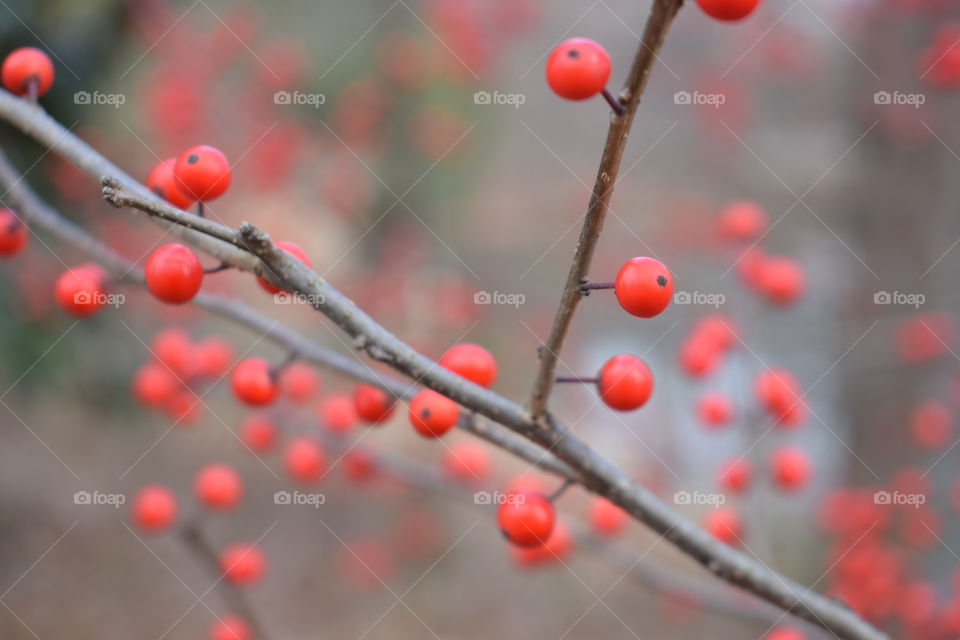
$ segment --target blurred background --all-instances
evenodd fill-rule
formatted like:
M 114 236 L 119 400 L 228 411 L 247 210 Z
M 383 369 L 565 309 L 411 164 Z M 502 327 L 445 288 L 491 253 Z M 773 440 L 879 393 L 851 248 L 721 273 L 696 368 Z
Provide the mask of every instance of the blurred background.
M 647 321 L 625 315 L 607 290 L 582 302 L 557 373 L 590 377 L 614 353 L 632 352 L 648 362 L 657 383 L 650 404 L 622 415 L 601 405 L 591 387 L 560 386 L 552 406 L 574 431 L 691 518 L 709 524 L 719 507 L 741 520 L 737 545 L 775 570 L 840 599 L 898 637 L 944 638 L 960 636 L 955 414 L 960 398 L 955 333 L 960 131 L 955 122 L 960 62 L 960 5 L 953 0 L 767 0 L 746 22 L 720 24 L 688 1 L 669 35 L 639 110 L 590 278 L 605 282 L 632 256 L 654 256 L 670 267 L 678 296 L 665 313 Z M 59 121 L 140 180 L 159 161 L 201 142 L 221 148 L 234 165 L 232 189 L 209 207 L 209 216 L 235 226 L 245 220 L 305 247 L 315 269 L 396 334 L 433 358 L 458 341 L 482 344 L 498 358 L 497 392 L 524 401 L 569 265 L 603 145 L 610 110 L 600 98 L 574 103 L 555 97 L 544 80 L 544 59 L 560 40 L 578 35 L 598 40 L 611 54 L 615 90 L 628 72 L 651 2 L 630 0 L 164 1 L 7 1 L 0 9 L 0 51 L 36 45 L 54 58 L 57 80 L 41 103 Z M 175 534 L 145 536 L 130 524 L 130 499 L 144 485 L 165 483 L 180 500 L 181 518 L 198 518 L 213 547 L 256 540 L 268 559 L 265 577 L 245 594 L 271 638 L 643 638 L 762 637 L 776 626 L 791 625 L 809 638 L 828 637 L 734 593 L 634 522 L 610 543 L 590 533 L 590 498 L 574 488 L 559 503 L 574 542 L 548 558 L 516 558 L 498 534 L 493 506 L 474 504 L 474 489 L 502 488 L 515 475 L 553 490 L 559 482 L 483 444 L 490 466 L 481 484 L 432 493 L 356 470 L 363 462 L 330 453 L 321 508 L 274 504 L 274 491 L 293 487 L 283 468 L 282 446 L 253 455 L 237 436 L 247 415 L 222 381 L 204 380 L 160 410 L 144 409 L 129 389 L 159 330 L 176 326 L 196 342 L 215 336 L 229 340 L 234 353 L 281 361 L 285 354 L 258 336 L 197 309 L 165 307 L 137 288 L 120 285 L 126 303 L 78 323 L 55 306 L 52 284 L 61 270 L 89 259 L 42 233 L 19 258 L 0 264 L 0 511 L 0 634 L 4 638 L 202 638 L 230 605 Z M 155 227 L 104 204 L 97 182 L 4 125 L 1 144 L 42 197 L 132 260 L 142 261 L 163 235 Z M 400 456 L 415 469 L 441 470 L 468 436 L 457 432 L 439 443 L 419 439 L 400 410 L 388 424 L 342 435 L 370 456 Z M 336 328 L 300 305 L 277 305 L 246 274 L 227 272 L 206 278 L 206 289 L 236 296 L 334 349 L 352 353 Z M 268 410 L 284 437 L 328 429 L 319 402 L 354 389 L 350 382 L 319 371 L 319 388 Z M 231 464 L 244 478 L 245 500 L 230 513 L 202 514 L 192 495 L 194 473 L 209 461 Z M 803 398 L 801 415 L 783 421 L 757 407 L 755 377 L 769 368 L 790 371 Z M 771 457 L 785 445 L 804 452 L 811 466 L 808 482 L 788 492 L 771 477 Z M 738 333 L 723 354 L 698 351 L 698 331 L 718 319 Z M 718 481 L 718 470 L 732 458 L 751 466 L 754 481 L 739 495 Z M 720 394 L 733 405 L 730 420 L 704 424 L 703 394 Z M 699 589 L 661 588 L 628 569 L 649 565 Z M 730 232 L 746 201 L 766 212 L 756 234 Z M 75 504 L 77 491 L 124 496 L 124 505 Z

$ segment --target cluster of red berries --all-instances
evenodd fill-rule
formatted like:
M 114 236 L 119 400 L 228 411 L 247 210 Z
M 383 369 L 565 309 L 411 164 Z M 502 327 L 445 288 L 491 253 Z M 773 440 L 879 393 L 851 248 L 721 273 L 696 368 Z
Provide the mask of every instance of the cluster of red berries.
M 178 208 L 185 209 L 196 202 L 206 202 L 216 199 L 225 193 L 231 182 L 231 169 L 227 158 L 220 150 L 208 145 L 196 145 L 185 150 L 178 156 L 165 159 L 155 165 L 146 178 L 146 186 L 160 197 Z

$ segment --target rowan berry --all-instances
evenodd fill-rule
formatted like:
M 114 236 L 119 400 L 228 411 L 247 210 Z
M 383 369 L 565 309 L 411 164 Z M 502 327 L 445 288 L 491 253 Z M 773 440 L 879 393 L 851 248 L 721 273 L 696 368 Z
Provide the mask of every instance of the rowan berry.
M 497 367 L 495 359 L 489 351 L 481 346 L 469 343 L 460 343 L 449 348 L 438 360 L 439 365 L 480 386 L 488 388 L 493 384 L 497 374 Z
M 604 364 L 598 375 L 598 388 L 601 399 L 607 406 L 620 411 L 629 411 L 642 407 L 650 398 L 653 388 L 653 377 L 647 365 L 641 360 L 631 355 L 622 354 L 613 357 Z
M 49 56 L 39 49 L 32 47 L 22 47 L 13 51 L 4 59 L 0 73 L 4 87 L 10 92 L 20 96 L 27 95 L 30 91 L 31 83 L 34 87 L 36 98 L 43 95 L 51 88 L 55 75 L 53 64 Z
M 415 430 L 422 436 L 429 438 L 436 438 L 442 436 L 455 426 L 459 417 L 459 408 L 456 402 L 430 389 L 423 389 L 416 394 L 409 404 L 409 419 Z
M 216 148 L 206 145 L 199 145 L 187 149 L 178 156 L 174 165 L 174 173 L 175 185 L 183 194 L 197 201 L 206 202 L 221 196 L 229 187 L 231 180 L 231 172 L 229 164 L 224 154 Z
M 278 394 L 278 387 L 269 363 L 265 359 L 253 357 L 243 360 L 235 366 L 231 375 L 231 384 L 234 394 L 244 403 L 253 406 L 261 406 L 271 404 L 276 398 Z
M 201 288 L 203 280 L 203 267 L 196 255 L 188 248 L 182 244 L 172 243 L 160 247 L 152 253 L 146 263 L 144 272 L 147 288 L 157 299 L 170 304 L 183 304 L 192 300 Z
M 654 317 L 664 311 L 671 301 L 673 293 L 673 278 L 665 266 L 658 260 L 647 257 L 635 257 L 623 264 L 616 277 L 614 290 L 617 300 L 623 309 L 632 315 L 644 318 Z
M 609 56 L 605 49 L 595 41 L 584 38 L 572 38 L 558 44 L 549 55 L 546 65 L 546 79 L 552 90 L 562 98 L 579 101 L 593 97 L 604 89 L 611 72 L 611 64 Z
M 531 547 L 545 544 L 555 525 L 555 510 L 551 501 L 541 494 L 528 491 L 515 491 L 507 494 L 498 509 L 498 524 L 505 537 L 512 543 L 521 547 Z
M 395 405 L 394 399 L 384 391 L 369 384 L 359 384 L 354 392 L 353 399 L 356 412 L 359 417 L 370 424 L 378 424 L 389 418 L 393 412 Z

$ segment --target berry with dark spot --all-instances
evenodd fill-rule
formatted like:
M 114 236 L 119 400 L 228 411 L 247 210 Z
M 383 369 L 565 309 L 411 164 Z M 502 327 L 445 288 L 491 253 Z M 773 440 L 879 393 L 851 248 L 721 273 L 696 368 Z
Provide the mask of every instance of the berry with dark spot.
M 578 101 L 591 98 L 603 90 L 611 74 L 611 65 L 609 56 L 603 47 L 595 41 L 584 38 L 572 38 L 561 43 L 551 52 L 546 65 L 546 76 L 548 84 L 555 93 L 565 99 Z
M 658 260 L 648 257 L 635 257 L 623 264 L 616 277 L 614 289 L 617 300 L 623 309 L 632 315 L 645 318 L 653 317 L 663 312 L 670 303 L 673 295 L 673 279 L 666 267 Z

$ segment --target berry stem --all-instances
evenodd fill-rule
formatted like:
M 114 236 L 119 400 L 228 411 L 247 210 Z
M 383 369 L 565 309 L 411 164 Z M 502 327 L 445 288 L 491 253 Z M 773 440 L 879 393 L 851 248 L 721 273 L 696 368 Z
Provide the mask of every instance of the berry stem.
M 39 98 L 39 78 L 35 75 L 31 75 L 27 81 L 27 98 L 31 103 L 36 104 Z
M 598 383 L 598 378 L 594 377 L 559 376 L 555 378 L 555 383 L 571 383 L 594 384 Z
M 197 206 L 196 213 L 198 217 L 204 218 L 205 216 L 204 204 L 202 200 L 197 202 Z
M 224 262 L 221 262 L 220 265 L 206 269 L 202 272 L 206 275 L 217 273 L 233 268 L 232 266 Z
M 602 290 L 615 288 L 615 282 L 610 281 L 608 282 L 588 282 L 580 285 L 580 291 L 581 295 L 589 295 L 589 292 L 593 290 Z
M 625 114 L 625 108 L 623 104 L 612 95 L 608 89 L 604 87 L 601 93 L 612 109 L 618 116 Z
M 564 494 L 568 488 L 574 484 L 573 480 L 568 478 L 562 483 L 560 487 L 547 497 L 550 502 L 554 502 Z
M 292 350 L 282 362 L 270 370 L 270 376 L 273 381 L 277 380 L 284 369 L 285 369 L 294 362 L 300 359 L 300 354 Z

